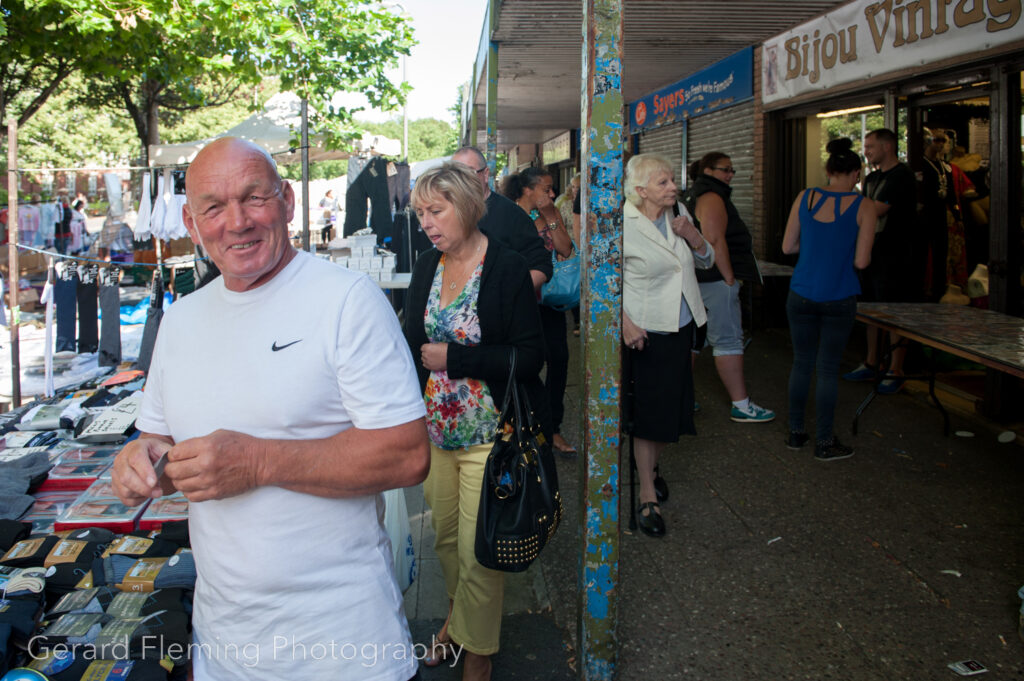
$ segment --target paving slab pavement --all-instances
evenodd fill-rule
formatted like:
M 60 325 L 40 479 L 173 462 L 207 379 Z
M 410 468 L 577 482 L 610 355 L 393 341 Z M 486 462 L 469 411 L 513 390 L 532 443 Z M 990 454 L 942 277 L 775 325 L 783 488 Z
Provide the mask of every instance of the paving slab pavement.
M 868 389 L 864 384 L 840 384 L 836 432 L 857 450 L 854 458 L 825 463 L 814 460 L 812 445 L 794 453 L 783 446 L 790 347 L 785 329 L 759 330 L 747 351 L 746 371 L 752 399 L 780 414 L 773 424 L 736 424 L 728 420 L 728 401 L 707 351 L 697 361 L 696 392 L 703 409 L 695 418 L 699 434 L 667 449 L 660 468 L 672 491 L 663 511 L 669 534 L 660 540 L 628 532 L 628 488 L 624 486 L 620 570 L 617 679 L 737 679 L 937 680 L 958 678 L 946 664 L 973 657 L 989 668 L 988 679 L 1024 679 L 1024 644 L 1018 636 L 1019 588 L 1024 582 L 1024 452 L 1019 445 L 996 442 L 997 424 L 954 412 L 952 428 L 974 431 L 976 438 L 943 437 L 940 412 L 911 394 L 879 398 L 862 419 L 859 436 L 850 434 L 851 416 Z M 561 529 L 532 569 L 507 581 L 502 652 L 495 659 L 495 679 L 575 678 L 578 657 L 576 635 L 580 459 L 557 460 L 567 510 Z M 443 621 L 446 598 L 426 528 L 420 531 L 421 578 L 405 600 L 415 636 L 428 637 Z M 580 349 L 570 335 L 571 363 L 564 432 L 573 444 L 580 444 Z M 439 676 L 433 669 L 427 679 L 454 679 L 458 669 Z M 858 363 L 851 351 L 843 368 Z

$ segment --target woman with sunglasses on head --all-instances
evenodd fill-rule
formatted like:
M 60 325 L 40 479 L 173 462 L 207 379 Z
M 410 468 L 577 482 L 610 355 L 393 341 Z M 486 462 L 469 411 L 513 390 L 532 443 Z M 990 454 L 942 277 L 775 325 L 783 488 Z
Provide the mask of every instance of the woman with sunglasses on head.
M 785 443 L 791 449 L 800 449 L 809 439 L 805 426 L 805 413 L 812 372 L 816 372 L 815 405 L 816 429 L 815 457 L 822 462 L 847 458 L 853 454 L 852 448 L 841 444 L 833 433 L 834 413 L 837 396 L 840 360 L 855 321 L 856 296 L 862 292 L 855 269 L 864 269 L 870 262 L 877 220 L 877 204 L 856 191 L 862 165 L 861 157 L 852 150 L 852 142 L 848 137 L 829 141 L 826 149 L 830 155 L 826 163 L 827 185 L 803 190 L 793 203 L 784 233 L 782 251 L 787 254 L 800 254 L 792 277 L 787 307 L 794 357 L 789 382 L 789 434 Z
M 696 225 L 715 250 L 716 260 L 714 268 L 697 273 L 701 294 L 708 311 L 707 340 L 712 347 L 716 369 L 732 403 L 730 417 L 732 421 L 744 423 L 766 423 L 775 419 L 775 413 L 754 403 L 749 399 L 744 376 L 744 345 L 740 297 L 741 281 L 755 281 L 758 276 L 751 235 L 731 198 L 731 185 L 736 173 L 729 156 L 722 152 L 709 152 L 690 167 L 691 185 L 686 194 L 686 202 L 696 220 Z
M 552 189 L 553 180 L 551 174 L 543 168 L 530 167 L 507 177 L 502 184 L 502 193 L 514 202 L 530 216 L 552 257 L 569 258 L 575 247 L 558 210 L 554 204 L 555 195 Z M 569 357 L 567 341 L 566 313 L 540 303 L 539 307 L 544 336 L 547 367 L 545 386 L 551 410 L 553 432 L 552 447 L 563 456 L 573 456 L 576 450 L 560 433 L 564 410 L 563 402 L 567 382 Z

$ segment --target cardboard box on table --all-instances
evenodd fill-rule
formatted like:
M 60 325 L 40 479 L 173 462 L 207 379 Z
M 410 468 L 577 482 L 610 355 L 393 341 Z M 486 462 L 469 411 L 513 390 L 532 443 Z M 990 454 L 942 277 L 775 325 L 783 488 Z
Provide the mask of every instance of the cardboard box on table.
M 48 267 L 48 255 L 46 254 L 33 251 L 21 251 L 18 255 L 18 260 L 19 274 L 22 276 L 38 274 L 45 274 Z M 9 250 L 6 245 L 0 248 L 0 271 L 5 281 L 5 289 L 6 287 L 6 281 L 9 276 L 9 269 L 8 256 Z M 56 260 L 56 255 L 53 256 Z
M 113 447 L 93 447 L 66 451 L 55 461 L 54 468 L 50 470 L 48 477 L 40 486 L 40 491 L 65 490 L 85 490 L 108 471 L 117 455 L 119 448 Z
M 101 527 L 120 533 L 135 531 L 137 521 L 144 511 L 149 501 L 137 507 L 126 507 L 118 498 L 94 497 L 83 494 L 76 502 L 64 510 L 53 523 L 55 531 L 69 530 L 88 527 Z
M 67 508 L 76 502 L 81 495 L 81 490 L 57 490 L 45 492 L 34 493 L 35 501 L 29 509 L 19 520 L 33 525 L 32 534 L 40 534 L 51 533 L 54 529 L 54 524 L 58 516 Z
M 24 311 L 29 312 L 35 311 L 39 304 L 39 295 L 35 288 L 20 289 L 17 297 L 18 306 Z M 4 305 L 10 306 L 10 295 L 5 291 L 4 296 Z
M 112 465 L 112 460 L 103 459 L 91 460 L 77 460 L 65 461 L 61 458 L 51 470 L 48 477 L 38 488 L 42 491 L 65 490 L 85 490 L 94 482 Z
M 159 530 L 164 523 L 188 519 L 189 501 L 181 491 L 171 495 L 152 500 L 139 520 L 138 524 L 139 530 Z

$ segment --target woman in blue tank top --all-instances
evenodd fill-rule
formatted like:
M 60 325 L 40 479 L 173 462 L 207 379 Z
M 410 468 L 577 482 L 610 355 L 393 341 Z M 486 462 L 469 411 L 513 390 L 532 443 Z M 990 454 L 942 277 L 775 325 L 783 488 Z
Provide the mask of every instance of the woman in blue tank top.
M 789 448 L 798 449 L 806 443 L 805 413 L 812 373 L 817 369 L 816 392 L 816 459 L 826 461 L 847 458 L 853 454 L 852 448 L 842 445 L 833 433 L 834 413 L 837 396 L 840 360 L 855 320 L 856 297 L 861 291 L 855 268 L 862 269 L 869 265 L 877 218 L 874 202 L 855 191 L 862 165 L 859 155 L 853 152 L 851 139 L 843 138 L 830 141 L 826 149 L 830 155 L 826 163 L 827 186 L 804 189 L 794 201 L 784 234 L 782 250 L 787 254 L 799 253 L 787 301 L 787 312 L 794 351 L 794 359 L 789 381 L 789 433 L 786 443 Z

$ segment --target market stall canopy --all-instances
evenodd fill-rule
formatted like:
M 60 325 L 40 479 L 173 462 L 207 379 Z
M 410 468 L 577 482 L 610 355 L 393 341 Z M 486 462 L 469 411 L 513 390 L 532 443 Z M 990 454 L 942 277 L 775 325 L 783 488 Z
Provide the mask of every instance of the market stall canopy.
M 251 141 L 268 150 L 280 164 L 299 162 L 301 158 L 300 150 L 291 148 L 292 130 L 297 135 L 301 125 L 301 100 L 293 93 L 287 92 L 278 94 L 269 99 L 263 111 L 252 116 L 230 129 L 208 138 L 192 142 L 173 144 L 149 145 L 149 162 L 151 166 L 162 166 L 188 164 L 201 149 L 215 139 L 222 137 L 237 137 Z M 354 150 L 331 150 L 324 147 L 321 140 L 311 134 L 310 162 L 348 158 L 356 152 L 398 157 L 401 153 L 401 142 L 367 132 L 355 144 Z
M 442 164 L 451 160 L 451 156 L 444 156 L 415 162 L 410 165 L 410 179 L 413 183 L 423 173 L 435 167 L 441 166 Z

